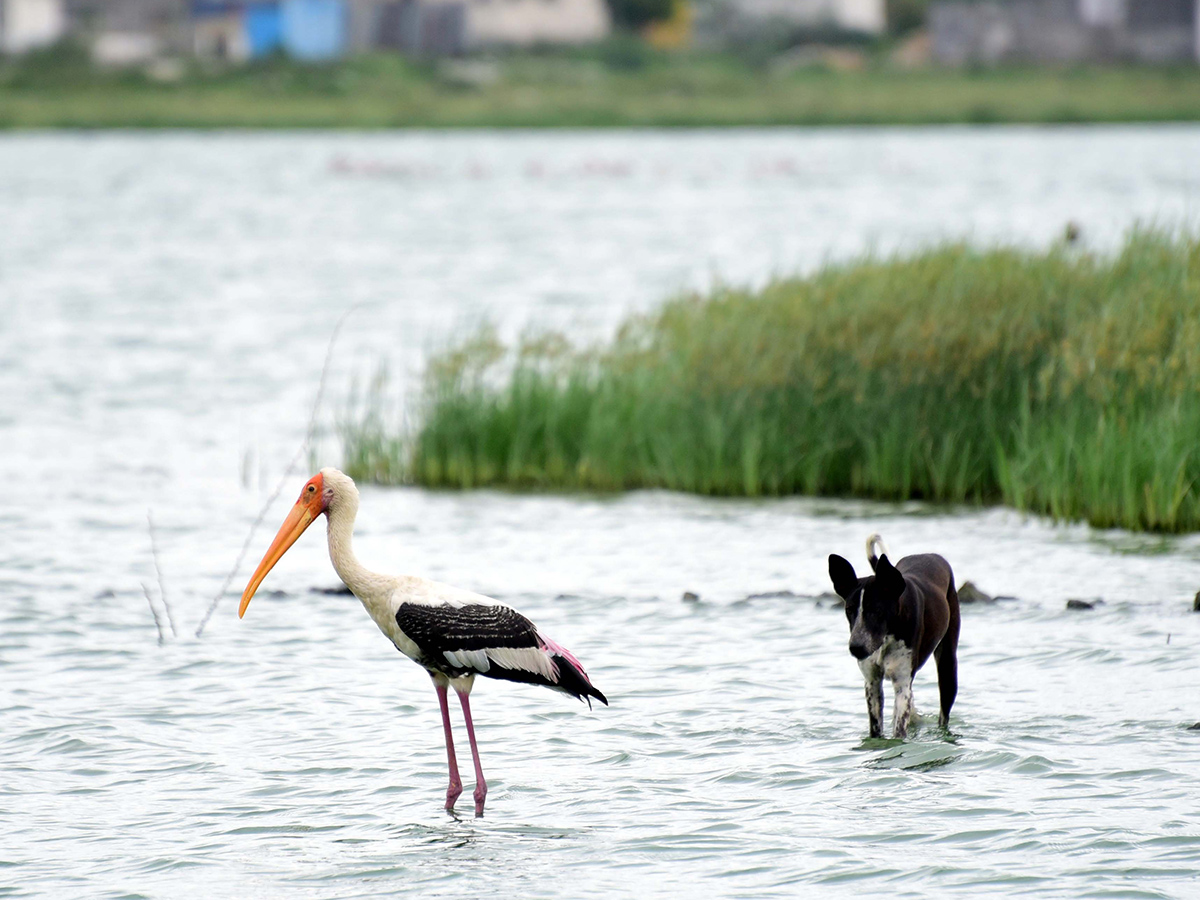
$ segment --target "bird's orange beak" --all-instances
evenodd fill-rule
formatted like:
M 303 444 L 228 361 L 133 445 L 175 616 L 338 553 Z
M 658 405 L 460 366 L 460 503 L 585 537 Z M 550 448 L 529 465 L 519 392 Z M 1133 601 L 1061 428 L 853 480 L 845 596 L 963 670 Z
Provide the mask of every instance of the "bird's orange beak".
M 306 483 L 297 502 L 287 516 L 243 593 L 238 612 L 239 618 L 243 617 L 254 594 L 271 569 L 309 526 L 325 509 L 322 475 L 318 474 Z

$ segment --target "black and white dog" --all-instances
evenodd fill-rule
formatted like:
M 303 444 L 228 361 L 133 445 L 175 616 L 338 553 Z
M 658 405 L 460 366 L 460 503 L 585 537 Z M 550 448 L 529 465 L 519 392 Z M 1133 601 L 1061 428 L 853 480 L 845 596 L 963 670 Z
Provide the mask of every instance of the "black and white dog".
M 881 737 L 883 725 L 883 677 L 891 679 L 894 689 L 893 738 L 905 738 L 913 709 L 912 678 L 932 653 L 936 661 L 941 705 L 939 724 L 945 728 L 957 691 L 957 650 L 960 628 L 959 603 L 951 566 L 938 554 L 923 554 L 904 557 L 893 567 L 880 536 L 874 533 L 867 541 L 867 556 L 874 574 L 860 580 L 850 562 L 838 555 L 829 556 L 829 573 L 837 593 L 845 600 L 845 609 L 851 630 L 849 648 L 864 675 L 871 737 Z

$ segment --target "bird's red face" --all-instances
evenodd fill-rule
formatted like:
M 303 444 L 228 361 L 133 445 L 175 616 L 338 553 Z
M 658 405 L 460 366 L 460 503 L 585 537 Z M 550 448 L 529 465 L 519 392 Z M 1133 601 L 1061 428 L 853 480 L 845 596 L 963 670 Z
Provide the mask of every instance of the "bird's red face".
M 325 494 L 323 477 L 319 472 L 306 483 L 296 504 L 286 518 L 243 593 L 238 611 L 239 619 L 243 616 L 254 594 L 271 569 L 314 520 L 327 509 L 328 499 Z

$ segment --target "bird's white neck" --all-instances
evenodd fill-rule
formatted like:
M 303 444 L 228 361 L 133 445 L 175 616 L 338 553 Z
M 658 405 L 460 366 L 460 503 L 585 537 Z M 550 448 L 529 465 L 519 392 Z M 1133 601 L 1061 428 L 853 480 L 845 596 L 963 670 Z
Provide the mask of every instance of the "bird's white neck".
M 358 508 L 357 497 L 347 497 L 327 509 L 328 525 L 327 529 L 329 553 L 332 563 L 340 578 L 369 609 L 374 603 L 384 603 L 391 592 L 393 579 L 369 570 L 360 563 L 353 552 L 352 544 L 353 528 Z

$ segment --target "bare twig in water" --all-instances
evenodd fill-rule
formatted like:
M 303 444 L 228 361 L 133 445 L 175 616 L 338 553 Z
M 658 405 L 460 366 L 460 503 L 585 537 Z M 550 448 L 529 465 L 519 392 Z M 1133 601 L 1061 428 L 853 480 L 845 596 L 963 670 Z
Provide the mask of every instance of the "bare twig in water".
M 165 644 L 165 636 L 160 617 L 147 585 L 143 582 L 141 586 L 150 608 L 156 627 L 158 634 L 158 643 L 160 647 Z
M 209 606 L 196 631 L 196 637 L 199 638 L 240 568 L 256 533 L 265 516 L 291 477 L 297 465 L 308 451 L 315 436 L 319 411 L 325 389 L 336 340 L 347 318 L 363 304 L 357 304 L 346 310 L 335 325 L 330 337 L 308 426 L 304 440 L 287 466 L 279 482 L 259 512 L 250 529 L 234 564 Z
M 165 587 L 165 582 L 159 559 L 155 528 L 151 510 L 147 509 L 147 520 L 153 559 L 158 582 L 161 601 L 165 610 L 173 638 L 178 636 L 176 625 Z

